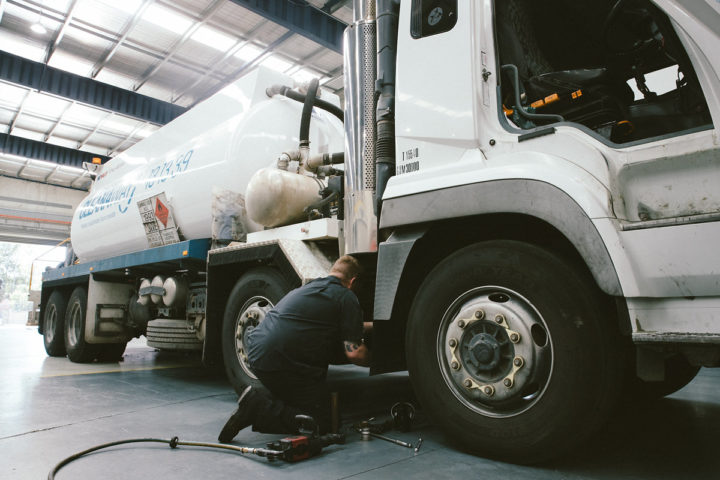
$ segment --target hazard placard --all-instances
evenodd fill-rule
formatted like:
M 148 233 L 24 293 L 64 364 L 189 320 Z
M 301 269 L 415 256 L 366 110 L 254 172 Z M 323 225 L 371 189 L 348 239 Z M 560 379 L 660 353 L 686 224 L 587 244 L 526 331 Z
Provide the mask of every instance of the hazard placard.
M 164 193 L 159 194 L 138 202 L 138 207 L 141 219 L 146 235 L 148 242 L 148 246 L 152 248 L 160 246 L 179 242 L 179 236 L 176 225 L 174 221 L 169 203 Z

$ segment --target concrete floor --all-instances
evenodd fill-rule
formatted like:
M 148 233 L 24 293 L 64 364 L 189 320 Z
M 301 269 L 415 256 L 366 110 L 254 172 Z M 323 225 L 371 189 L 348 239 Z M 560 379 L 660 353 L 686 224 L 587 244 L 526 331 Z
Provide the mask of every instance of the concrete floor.
M 720 477 L 720 370 L 703 369 L 690 385 L 666 399 L 617 417 L 603 434 L 571 456 L 544 467 L 515 466 L 468 455 L 452 449 L 439 430 L 428 425 L 419 413 L 416 431 L 409 433 L 390 432 L 390 436 L 414 443 L 420 435 L 425 440 L 419 453 L 375 439 L 364 443 L 353 433 L 346 444 L 327 447 L 321 456 L 294 465 L 228 452 L 186 447 L 173 450 L 162 444 L 136 444 L 120 446 L 84 457 L 61 469 L 56 479 L 101 478 L 108 480 L 137 478 L 210 479 L 260 478 L 325 479 L 445 478 L 560 479 L 707 479 Z M 121 363 L 80 365 L 64 359 L 47 357 L 35 328 L 2 326 L 0 336 L 0 479 L 43 479 L 54 465 L 65 457 L 95 445 L 127 438 L 150 437 L 167 439 L 177 435 L 181 440 L 215 442 L 219 431 L 236 404 L 236 396 L 222 374 L 202 369 L 196 356 L 159 354 L 139 341 L 131 342 Z M 344 420 L 383 416 L 394 402 L 413 398 L 406 374 L 367 377 L 362 369 L 351 367 L 333 367 L 329 378 L 339 392 Z M 279 436 L 257 434 L 246 429 L 237 436 L 235 444 L 261 447 Z

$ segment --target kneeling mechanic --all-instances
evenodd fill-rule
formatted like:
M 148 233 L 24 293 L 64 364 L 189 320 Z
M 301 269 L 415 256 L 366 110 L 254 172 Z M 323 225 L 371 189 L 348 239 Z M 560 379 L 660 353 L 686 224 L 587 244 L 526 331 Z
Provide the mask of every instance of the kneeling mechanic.
M 347 360 L 356 365 L 369 366 L 370 352 L 363 342 L 363 314 L 355 291 L 362 268 L 356 258 L 345 254 L 336 261 L 327 277 L 316 279 L 290 292 L 267 313 L 263 321 L 248 334 L 246 344 L 249 366 L 270 394 L 248 386 L 239 397 L 237 409 L 225 424 L 219 436 L 219 442 L 228 443 L 245 427 L 252 425 L 254 431 L 265 433 L 296 433 L 298 429 L 296 415 L 309 415 L 315 419 L 322 434 L 330 429 L 330 403 L 326 377 L 329 364 L 338 357 L 338 350 L 342 349 Z

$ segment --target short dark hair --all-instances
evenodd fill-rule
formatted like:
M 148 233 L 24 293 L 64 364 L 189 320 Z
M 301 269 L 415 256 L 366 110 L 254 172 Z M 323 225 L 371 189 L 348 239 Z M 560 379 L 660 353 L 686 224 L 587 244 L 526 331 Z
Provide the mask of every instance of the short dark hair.
M 354 257 L 350 255 L 344 255 L 337 260 L 332 267 L 330 273 L 339 275 L 343 280 L 348 282 L 362 273 L 363 269 L 358 260 Z

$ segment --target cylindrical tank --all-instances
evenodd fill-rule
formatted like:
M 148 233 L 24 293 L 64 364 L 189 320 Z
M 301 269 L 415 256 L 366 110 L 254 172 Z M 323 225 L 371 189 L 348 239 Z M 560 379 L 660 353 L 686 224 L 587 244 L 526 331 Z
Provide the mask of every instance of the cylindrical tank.
M 169 307 L 181 307 L 185 305 L 189 289 L 188 284 L 186 279 L 182 277 L 168 277 L 164 282 L 163 286 L 165 293 L 162 297 L 162 303 Z
M 161 275 L 156 275 L 151 282 L 151 286 L 158 288 L 163 288 L 166 278 Z M 160 306 L 166 306 L 163 302 L 164 295 L 151 293 L 150 297 L 153 303 Z
M 167 207 L 183 239 L 211 238 L 213 190 L 228 190 L 244 196 L 249 179 L 261 168 L 274 165 L 279 153 L 297 149 L 302 104 L 281 96 L 267 97 L 264 90 L 272 84 L 291 84 L 289 77 L 261 68 L 237 81 L 105 164 L 88 195 L 75 212 L 71 227 L 72 246 L 82 262 L 148 249 L 149 243 L 137 203 L 163 193 L 167 201 Z M 310 132 L 311 154 L 338 152 L 344 149 L 342 122 L 330 114 L 316 108 L 313 113 Z M 243 219 L 246 232 L 261 230 L 261 225 L 246 219 L 242 205 L 238 205 L 237 217 Z
M 299 173 L 294 173 L 270 167 L 262 169 L 255 173 L 249 182 L 246 192 L 246 208 L 250 220 L 266 227 L 276 227 L 300 221 L 308 217 L 303 210 L 307 206 L 321 199 L 320 192 L 325 186 L 319 179 Z

